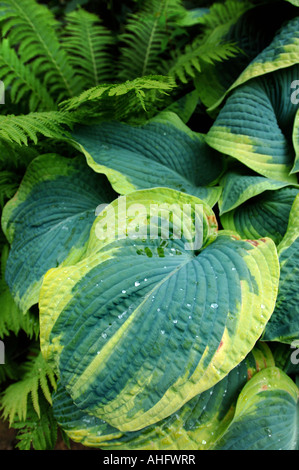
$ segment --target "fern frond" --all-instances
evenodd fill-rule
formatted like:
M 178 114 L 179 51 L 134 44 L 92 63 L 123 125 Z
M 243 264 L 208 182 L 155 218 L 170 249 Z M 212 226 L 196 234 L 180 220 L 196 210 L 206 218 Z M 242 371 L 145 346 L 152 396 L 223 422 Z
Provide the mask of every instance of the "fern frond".
M 222 3 L 218 2 L 211 5 L 207 13 L 199 17 L 197 21 L 202 26 L 204 37 L 210 36 L 215 42 L 222 39 L 227 33 L 232 25 L 237 22 L 241 15 L 254 6 L 255 5 L 248 0 L 241 1 L 237 0 L 227 0 Z
M 128 120 L 131 118 L 137 120 L 143 116 L 148 116 L 157 106 L 162 95 L 168 93 L 173 90 L 176 85 L 170 77 L 160 76 L 148 76 L 138 78 L 134 80 L 118 84 L 107 84 L 94 87 L 84 92 L 77 97 L 66 101 L 60 104 L 63 112 L 70 112 L 74 119 L 81 120 L 88 117 L 100 119 L 105 119 Z
M 176 20 L 181 11 L 181 2 L 177 0 L 165 0 L 159 1 L 155 0 L 151 2 L 145 2 L 142 9 L 128 18 L 125 31 L 119 38 L 123 45 L 120 49 L 119 68 L 118 76 L 120 80 L 132 80 L 138 77 L 145 76 L 150 74 L 159 73 L 159 66 L 161 63 L 161 55 L 166 49 L 172 34 L 176 27 Z
M 111 47 L 115 41 L 110 31 L 102 25 L 99 18 L 95 15 L 80 8 L 70 13 L 66 14 L 66 22 L 65 32 L 62 38 L 62 44 L 69 55 L 71 64 L 80 78 L 83 85 L 82 90 L 90 88 L 106 81 L 110 79 L 113 72 L 113 63 L 111 51 Z
M 30 64 L 36 77 L 42 76 L 49 93 L 57 99 L 57 101 L 76 95 L 80 88 L 80 84 L 74 70 L 68 62 L 68 57 L 65 50 L 61 46 L 59 42 L 57 31 L 59 24 L 52 14 L 51 10 L 44 5 L 39 4 L 34 0 L 1 0 L 0 12 L 2 24 L 2 35 L 7 35 L 12 46 L 18 46 L 18 53 L 24 64 Z
M 67 132 L 66 127 L 70 128 L 73 122 L 71 116 L 57 111 L 50 111 L 48 112 L 40 112 L 30 113 L 26 115 L 21 115 L 17 116 L 13 115 L 4 116 L 0 116 L 0 138 L 10 142 L 15 142 L 19 144 L 23 144 L 28 145 L 28 138 L 37 144 L 39 134 L 40 135 L 51 138 L 58 139 L 64 138 Z
M 40 418 L 41 414 L 39 399 L 39 390 L 41 390 L 47 401 L 51 404 L 51 391 L 56 388 L 56 379 L 52 370 L 46 362 L 40 352 L 37 352 L 32 356 L 23 364 L 23 376 L 16 382 L 8 386 L 3 393 L 0 402 L 3 418 L 8 420 L 11 425 L 17 415 L 19 420 L 25 421 L 27 416 L 27 410 L 28 398 L 30 397 L 34 409 L 38 417 Z
M 0 288 L 0 303 L 1 307 L 0 316 L 0 337 L 2 338 L 11 332 L 17 335 L 22 329 L 30 339 L 37 339 L 39 334 L 39 322 L 37 317 L 36 317 L 29 311 L 24 314 L 17 306 L 10 292 L 7 284 L 5 281 L 5 267 L 9 252 L 9 246 L 6 244 L 2 246 L 1 255 Z M 1 173 L 5 173 L 0 171 L 0 178 L 1 178 Z M 0 190 L 1 188 L 1 179 L 0 180 Z
M 26 420 L 19 420 L 15 419 L 11 426 L 15 429 L 18 430 L 16 438 L 18 442 L 16 446 L 19 450 L 29 450 L 33 448 L 35 450 L 52 450 L 56 444 L 58 431 L 58 426 L 53 414 L 52 408 L 46 400 L 41 396 L 39 397 L 40 407 L 40 417 L 38 417 L 34 409 L 30 403 L 28 405 Z
M 28 111 L 55 109 L 55 103 L 42 82 L 36 77 L 31 68 L 30 64 L 24 65 L 23 61 L 18 56 L 15 50 L 10 45 L 8 39 L 4 39 L 0 45 L 0 75 L 2 80 L 5 84 L 6 88 L 10 87 L 11 100 L 14 104 L 18 104 L 23 98 L 28 104 Z
M 212 41 L 202 41 L 201 39 L 197 39 L 191 44 L 186 46 L 184 53 L 180 54 L 173 58 L 173 62 L 168 72 L 171 77 L 178 79 L 183 83 L 187 83 L 191 79 L 195 78 L 197 72 L 201 72 L 202 64 L 203 62 L 208 63 L 212 63 L 225 60 L 236 55 L 239 51 L 238 47 L 234 44 L 230 43 L 223 43 L 216 44 Z

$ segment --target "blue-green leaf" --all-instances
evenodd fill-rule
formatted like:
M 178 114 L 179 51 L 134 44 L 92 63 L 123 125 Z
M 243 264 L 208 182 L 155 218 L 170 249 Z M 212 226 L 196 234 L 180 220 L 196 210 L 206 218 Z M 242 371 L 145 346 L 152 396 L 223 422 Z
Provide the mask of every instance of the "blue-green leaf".
M 94 173 L 80 156 L 73 159 L 69 159 L 55 154 L 46 154 L 38 157 L 32 161 L 16 194 L 5 206 L 2 215 L 2 228 L 11 246 L 6 266 L 6 280 L 16 303 L 22 311 L 26 311 L 29 307 L 38 302 L 39 292 L 43 277 L 50 268 L 73 262 L 80 257 L 86 246 L 91 226 L 95 219 L 95 211 L 98 205 L 109 202 L 116 197 L 105 176 Z
M 78 126 L 75 130 L 73 136 L 75 145 L 85 154 L 88 163 L 96 172 L 105 173 L 113 187 L 119 194 L 126 194 L 134 190 L 156 187 L 168 187 L 197 196 L 213 206 L 220 196 L 221 191 L 220 187 L 211 187 L 212 184 L 216 183 L 222 171 L 222 161 L 219 154 L 213 150 L 205 143 L 203 135 L 191 131 L 180 119 L 175 113 L 165 112 L 157 116 L 144 125 L 134 126 L 118 122 L 104 122 L 98 125 L 88 126 Z

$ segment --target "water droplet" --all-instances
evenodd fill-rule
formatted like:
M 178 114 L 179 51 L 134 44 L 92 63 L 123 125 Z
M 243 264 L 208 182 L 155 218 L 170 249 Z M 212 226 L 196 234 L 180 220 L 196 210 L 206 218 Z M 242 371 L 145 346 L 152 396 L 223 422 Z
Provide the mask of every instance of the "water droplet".
M 106 333 L 102 333 L 101 337 L 102 336 L 104 338 L 108 337 L 107 336 L 107 334 Z
M 186 307 L 191 307 L 191 304 L 189 303 L 185 304 L 188 306 Z
M 211 308 L 215 309 L 218 308 L 218 304 L 216 303 L 212 303 L 211 306 Z
M 135 281 L 135 285 L 137 288 L 140 284 L 140 282 L 139 281 Z
M 202 440 L 202 444 L 204 444 L 205 446 L 206 442 L 205 440 L 204 440 Z
M 176 320 L 173 320 L 174 325 L 175 324 L 179 321 L 175 319 Z
M 126 293 L 126 290 L 122 290 L 122 293 Z
M 261 304 L 261 309 L 265 309 L 265 305 Z
M 117 316 L 119 317 L 117 318 L 121 319 L 127 312 L 128 311 L 125 311 Z
M 234 267 L 230 269 L 233 271 L 235 271 L 237 269 Z
M 164 335 L 165 333 L 165 331 L 163 330 L 161 330 L 161 334 Z
M 160 312 L 160 308 L 157 308 L 157 312 Z
M 148 279 L 146 278 L 144 278 L 145 283 Z

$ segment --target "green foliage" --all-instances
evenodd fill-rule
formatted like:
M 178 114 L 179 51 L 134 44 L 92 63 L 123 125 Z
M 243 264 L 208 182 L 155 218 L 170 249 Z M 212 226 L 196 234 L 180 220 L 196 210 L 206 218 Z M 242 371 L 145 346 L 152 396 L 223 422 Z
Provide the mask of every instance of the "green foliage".
M 113 74 L 113 67 L 112 46 L 115 42 L 114 38 L 111 32 L 103 26 L 97 16 L 82 9 L 79 9 L 66 14 L 66 25 L 61 36 L 63 46 L 69 58 L 71 66 L 76 70 L 76 74 L 85 88 L 91 88 L 109 80 Z
M 13 422 L 13 426 L 17 431 L 17 441 L 16 448 L 20 450 L 52 450 L 56 444 L 57 438 L 58 426 L 53 414 L 52 408 L 42 395 L 39 399 L 40 414 L 38 416 L 31 402 L 29 404 L 27 410 L 26 419 L 15 418 Z
M 41 354 L 38 350 L 31 350 L 27 359 L 22 365 L 20 372 L 20 377 L 18 381 L 9 385 L 2 394 L 1 401 L 1 407 L 4 419 L 8 419 L 11 425 L 16 415 L 20 421 L 21 420 L 26 421 L 28 404 L 28 398 L 31 398 L 32 405 L 39 419 L 41 415 L 41 409 L 39 399 L 39 390 L 41 390 L 47 401 L 51 404 L 52 401 L 51 396 L 52 391 L 56 388 L 56 380 L 52 370 L 47 364 Z
M 18 450 L 53 450 L 59 432 L 91 447 L 127 449 L 299 449 L 294 413 L 298 403 L 298 365 L 293 361 L 299 333 L 297 300 L 298 268 L 298 104 L 296 88 L 298 77 L 298 1 L 241 1 L 125 0 L 83 1 L 2 0 L 0 7 L 0 78 L 5 86 L 5 104 L 0 104 L 0 208 L 1 212 L 0 337 L 5 346 L 5 364 L 0 364 L 0 409 L 3 417 L 17 432 Z M 111 211 L 123 197 L 136 204 L 200 202 L 204 206 L 203 248 L 189 252 L 177 238 L 145 240 L 137 232 L 148 234 L 149 219 L 138 218 L 138 212 L 129 217 L 130 224 L 137 220 L 134 236 L 117 239 L 108 231 L 104 242 L 96 236 L 106 230 Z M 179 227 L 175 212 L 170 222 L 173 236 Z M 197 213 L 195 209 L 188 220 L 193 231 Z M 105 202 L 110 206 L 98 214 L 97 207 Z M 273 20 L 265 25 L 271 9 Z

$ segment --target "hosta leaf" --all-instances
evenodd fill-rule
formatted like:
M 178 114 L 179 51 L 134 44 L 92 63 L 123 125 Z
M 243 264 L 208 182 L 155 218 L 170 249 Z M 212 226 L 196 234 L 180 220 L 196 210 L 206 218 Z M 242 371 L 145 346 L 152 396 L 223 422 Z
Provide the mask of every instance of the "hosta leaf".
M 280 278 L 278 295 L 275 309 L 268 325 L 264 333 L 264 339 L 271 341 L 280 341 L 288 343 L 299 339 L 299 294 L 298 290 L 299 272 L 299 261 L 298 257 L 299 251 L 299 196 L 298 194 L 292 206 L 289 218 L 288 227 L 285 235 L 278 247 L 278 251 L 281 269 L 281 274 Z
M 299 17 L 293 18 L 281 27 L 275 36 L 272 42 L 255 57 L 220 99 L 212 108 L 219 106 L 224 97 L 234 89 L 251 79 L 257 77 L 285 68 L 291 67 L 298 63 L 299 31 Z
M 282 371 L 276 367 L 270 367 L 261 371 L 257 374 L 246 384 L 239 397 L 234 418 L 227 431 L 216 445 L 216 450 L 291 450 L 296 449 L 298 442 L 298 389 L 294 382 Z
M 123 431 L 133 431 L 157 422 L 173 413 L 191 398 L 216 384 L 247 355 L 257 341 L 273 311 L 278 288 L 279 266 L 275 245 L 271 239 L 242 241 L 236 236 L 218 235 L 215 216 L 209 207 L 197 198 L 166 188 L 131 192 L 126 198 L 127 211 L 120 207 L 120 200 L 114 201 L 97 219 L 92 227 L 86 255 L 76 265 L 50 270 L 45 277 L 40 298 L 41 326 L 41 345 L 44 356 L 55 367 L 63 384 L 80 410 L 94 415 Z M 166 238 L 162 232 L 150 237 L 161 204 L 175 205 L 170 211 L 170 233 Z M 185 242 L 191 239 L 189 232 L 194 234 L 202 231 L 202 246 L 194 248 Z M 191 216 L 181 223 L 180 214 L 184 205 L 190 207 Z M 112 220 L 119 209 L 115 225 L 126 233 L 122 238 L 113 228 Z M 202 226 L 199 231 L 196 224 L 202 204 Z M 163 226 L 167 216 L 163 214 L 157 221 Z M 183 237 L 177 236 L 182 227 Z M 191 224 L 187 231 L 188 220 Z
M 223 227 L 227 230 L 231 230 L 235 231 L 243 238 L 254 238 L 269 237 L 273 239 L 276 244 L 280 243 L 287 229 L 288 223 L 288 219 L 291 208 L 295 198 L 299 191 L 298 184 L 296 187 L 288 186 L 273 190 L 267 190 L 249 199 L 234 209 L 224 213 L 220 217 Z M 266 186 L 274 188 L 274 184 L 269 181 L 261 183 Z M 252 191 L 262 189 L 258 182 L 253 186 Z M 250 190 L 248 187 L 247 196 Z
M 206 140 L 209 145 L 219 151 L 235 158 L 256 172 L 271 179 L 293 183 L 297 182 L 295 175 L 289 175 L 294 163 L 294 150 L 290 133 L 292 129 L 297 107 L 290 99 L 290 85 L 299 75 L 299 65 L 280 70 L 264 77 L 256 78 L 234 90 L 228 98 L 207 135 Z
M 31 162 L 19 189 L 13 199 L 8 202 L 3 210 L 2 221 L 3 230 L 11 246 L 6 266 L 6 281 L 19 308 L 24 311 L 37 302 L 42 279 L 47 270 L 69 261 L 73 262 L 84 249 L 89 236 L 89 232 L 95 217 L 95 209 L 99 204 L 111 202 L 115 195 L 105 177 L 95 174 L 81 157 L 69 159 L 53 154 L 46 154 L 38 157 Z
M 192 450 L 207 449 L 212 446 L 229 425 L 233 417 L 237 398 L 244 385 L 256 372 L 266 367 L 274 366 L 274 361 L 269 347 L 264 343 L 259 343 L 238 366 L 212 388 L 195 397 L 184 405 L 175 413 L 157 423 L 134 432 L 121 433 L 118 429 L 114 428 L 104 421 L 94 416 L 88 415 L 80 410 L 73 402 L 70 396 L 60 383 L 53 397 L 53 405 L 55 418 L 72 440 L 78 441 L 87 446 L 93 446 L 107 449 L 162 450 Z
M 267 191 L 276 190 L 290 185 L 286 182 L 278 181 L 251 173 L 243 168 L 243 169 L 228 171 L 220 181 L 220 186 L 223 188 L 222 193 L 218 202 L 220 213 L 221 215 L 240 206 L 245 202 L 254 197 Z M 294 186 L 299 188 L 299 185 Z
M 118 122 L 108 122 L 93 126 L 80 126 L 76 128 L 73 137 L 79 148 L 85 155 L 88 163 L 95 171 L 106 174 L 114 189 L 122 195 L 136 189 L 143 189 L 160 186 L 164 186 L 192 194 L 205 200 L 212 206 L 220 196 L 220 187 L 206 187 L 217 180 L 222 170 L 222 164 L 218 154 L 207 146 L 202 135 L 191 131 L 180 119 L 176 114 L 168 112 L 159 115 L 143 126 L 133 126 Z

